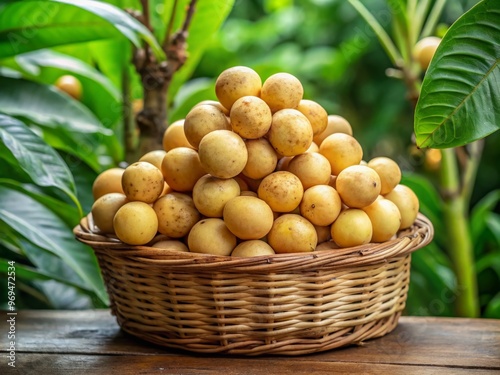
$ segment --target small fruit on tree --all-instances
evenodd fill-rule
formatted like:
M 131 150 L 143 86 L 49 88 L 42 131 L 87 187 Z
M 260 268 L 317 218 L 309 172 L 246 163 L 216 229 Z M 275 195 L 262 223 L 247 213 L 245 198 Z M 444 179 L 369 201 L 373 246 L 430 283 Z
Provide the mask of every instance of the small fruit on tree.
M 82 95 L 82 86 L 80 81 L 75 77 L 71 75 L 63 75 L 57 79 L 54 85 L 60 90 L 64 92 L 72 97 L 76 100 L 80 100 Z
M 421 69 L 425 71 L 428 67 L 433 56 L 441 41 L 441 38 L 433 36 L 429 36 L 431 37 L 426 37 L 417 42 L 414 48 L 413 55 L 420 65 Z

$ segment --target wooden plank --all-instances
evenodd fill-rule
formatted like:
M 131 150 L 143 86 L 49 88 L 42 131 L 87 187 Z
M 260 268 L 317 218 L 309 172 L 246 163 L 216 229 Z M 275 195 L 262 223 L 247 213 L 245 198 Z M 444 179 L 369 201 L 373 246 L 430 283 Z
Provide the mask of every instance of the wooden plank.
M 256 360 L 247 358 L 227 358 L 189 357 L 175 357 L 162 355 L 152 356 L 133 356 L 91 355 L 43 354 L 27 353 L 19 356 L 15 371 L 9 371 L 9 374 L 65 375 L 94 374 L 116 374 L 125 375 L 148 374 L 215 375 L 220 375 L 222 371 L 226 375 L 250 375 L 254 374 L 279 375 L 287 374 L 302 375 L 312 375 L 351 374 L 356 373 L 379 375 L 403 374 L 407 375 L 418 374 L 454 375 L 489 374 L 499 373 L 495 370 L 425 366 L 397 365 L 370 363 L 340 362 L 336 363 L 328 362 L 318 362 L 311 358 L 300 361 L 280 361 L 276 362 L 274 358 Z
M 147 343 L 121 331 L 114 316 L 111 315 L 109 310 L 68 311 L 42 310 L 19 311 L 17 317 L 18 342 L 17 347 L 18 352 L 80 353 L 131 354 L 129 355 L 164 353 L 169 353 L 164 348 Z
M 396 329 L 391 333 L 381 338 L 366 342 L 363 347 L 356 349 L 356 353 L 346 350 L 339 350 L 333 354 L 322 353 L 317 355 L 317 360 L 328 360 L 328 356 L 334 356 L 336 361 L 352 359 L 354 355 L 359 361 L 368 362 L 379 362 L 399 364 L 430 364 L 438 366 L 450 366 L 495 368 L 500 371 L 500 320 L 484 319 L 448 318 L 425 317 L 402 317 Z
M 299 357 L 272 357 L 274 362 L 295 363 L 304 361 L 325 362 L 351 362 L 379 364 L 422 365 L 485 368 L 500 370 L 500 320 L 416 317 L 402 317 L 396 330 L 384 337 L 368 341 L 362 346 L 341 349 Z M 17 319 L 17 353 L 28 352 L 83 354 L 95 353 L 134 356 L 160 354 L 167 356 L 187 359 L 204 357 L 218 360 L 224 356 L 208 356 L 166 348 L 148 343 L 122 332 L 108 310 L 93 310 L 89 311 L 19 311 Z M 6 351 L 5 340 L 0 340 L 0 351 Z M 266 356 L 250 359 L 258 364 Z

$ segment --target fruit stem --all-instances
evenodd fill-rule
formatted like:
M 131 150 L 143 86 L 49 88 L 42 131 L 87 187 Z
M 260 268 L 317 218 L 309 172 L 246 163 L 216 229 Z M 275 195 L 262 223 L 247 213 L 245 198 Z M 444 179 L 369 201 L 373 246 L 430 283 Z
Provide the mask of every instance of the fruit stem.
M 135 150 L 137 149 L 138 140 L 135 121 L 133 114 L 132 108 L 130 86 L 130 76 L 128 67 L 123 67 L 122 72 L 122 82 L 123 112 L 124 129 L 123 136 L 125 159 L 128 162 L 132 162 L 136 160 L 136 154 Z
M 478 167 L 481 159 L 482 152 L 484 145 L 484 139 L 473 142 L 467 146 L 469 153 L 469 158 L 467 158 L 465 168 L 463 175 L 462 184 L 462 190 L 461 194 L 464 201 L 467 205 L 469 205 L 472 192 L 475 183 L 477 172 Z
M 420 39 L 431 35 L 435 29 L 438 21 L 443 9 L 445 4 L 446 4 L 446 0 L 437 0 L 431 10 L 420 36 Z
M 402 66 L 402 57 L 398 51 L 391 38 L 380 24 L 375 18 L 372 14 L 360 1 L 356 0 L 349 0 L 349 2 L 356 10 L 365 20 L 372 29 L 378 38 L 382 46 L 385 50 L 388 56 L 391 60 L 394 66 L 398 67 Z
M 468 205 L 464 196 L 460 192 L 460 183 L 457 160 L 454 149 L 442 149 L 442 161 L 440 173 L 443 199 L 443 213 L 449 242 L 448 251 L 453 264 L 457 281 L 457 300 L 455 305 L 457 316 L 470 317 L 479 317 L 479 306 L 477 296 L 477 282 L 475 274 L 474 265 L 473 247 L 470 234 L 467 217 L 467 209 Z

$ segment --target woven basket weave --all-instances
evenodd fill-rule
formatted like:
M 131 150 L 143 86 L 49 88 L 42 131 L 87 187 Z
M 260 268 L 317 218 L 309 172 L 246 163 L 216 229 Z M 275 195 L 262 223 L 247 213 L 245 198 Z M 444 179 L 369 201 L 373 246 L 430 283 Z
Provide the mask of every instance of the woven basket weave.
M 433 226 L 426 217 L 420 214 L 413 226 L 397 235 L 396 239 L 380 244 L 369 244 L 353 248 L 324 250 L 300 254 L 281 254 L 248 258 L 237 258 L 178 252 L 144 246 L 128 246 L 112 237 L 98 234 L 89 214 L 74 230 L 76 238 L 92 247 L 98 259 L 110 299 L 112 311 L 122 329 L 140 338 L 161 345 L 202 353 L 224 353 L 248 355 L 270 354 L 297 355 L 322 351 L 362 342 L 368 339 L 383 336 L 395 328 L 405 304 L 408 291 L 411 253 L 429 243 L 433 236 Z

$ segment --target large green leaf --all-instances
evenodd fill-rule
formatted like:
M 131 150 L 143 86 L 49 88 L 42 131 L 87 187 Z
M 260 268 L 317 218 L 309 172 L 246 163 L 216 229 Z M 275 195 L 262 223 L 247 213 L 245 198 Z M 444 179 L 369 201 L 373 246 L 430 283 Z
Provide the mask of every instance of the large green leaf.
M 46 49 L 23 54 L 16 56 L 15 60 L 19 66 L 29 77 L 41 83 L 52 84 L 62 75 L 66 74 L 70 74 L 78 78 L 82 85 L 82 95 L 81 102 L 93 112 L 106 127 L 110 127 L 116 123 L 120 115 L 121 98 L 119 90 L 108 78 L 93 67 L 79 59 L 47 49 Z M 114 55 L 107 55 L 107 59 L 113 59 Z
M 446 233 L 442 224 L 443 210 L 443 203 L 436 189 L 429 180 L 419 175 L 413 173 L 405 172 L 402 178 L 401 183 L 411 188 L 415 193 L 419 199 L 420 207 L 420 211 L 432 221 L 435 231 L 435 240 L 441 244 L 446 243 Z
M 17 263 L 15 267 L 16 267 L 16 278 L 28 280 L 40 280 L 42 281 L 53 280 L 69 285 L 78 289 L 87 290 L 80 285 L 67 280 L 61 277 L 61 275 L 49 274 L 44 271 L 40 271 L 35 268 L 27 266 Z M 0 273 L 7 273 L 9 265 L 9 260 L 0 258 Z
M 0 139 L 5 147 L 0 148 L 0 158 L 9 160 L 12 163 L 12 155 L 19 167 L 26 172 L 37 185 L 48 187 L 55 187 L 66 193 L 81 210 L 76 194 L 75 184 L 73 177 L 68 168 L 59 155 L 38 136 L 23 123 L 11 117 L 0 114 Z
M 470 226 L 472 241 L 476 246 L 476 250 L 482 249 L 478 244 L 484 243 L 484 237 L 487 232 L 486 232 L 488 224 L 488 219 L 494 210 L 500 200 L 500 189 L 497 189 L 490 192 L 477 203 L 474 207 L 471 213 Z
M 117 38 L 123 35 L 139 47 L 142 39 L 151 46 L 158 59 L 164 59 L 164 53 L 154 37 L 146 27 L 127 13 L 113 5 L 91 0 L 84 1 L 76 0 L 13 0 L 0 7 L 0 57 L 12 56 L 20 53 L 59 45 L 70 44 L 102 39 Z
M 56 127 L 63 125 L 78 133 L 102 133 L 104 136 L 113 134 L 103 126 L 87 108 L 60 91 L 53 87 L 21 79 L 14 79 L 6 77 L 0 77 L 0 87 L 2 87 L 2 91 L 0 91 L 0 111 L 11 116 L 19 116 L 30 120 L 39 125 L 43 125 L 51 127 Z
M 9 174 L 5 174 L 11 178 L 0 178 L 0 184 L 7 187 L 18 191 L 29 196 L 44 205 L 59 216 L 68 226 L 73 227 L 80 221 L 80 213 L 77 208 L 67 203 L 46 194 L 43 189 L 33 184 L 27 183 L 22 183 L 13 179 Z M 78 196 L 83 212 L 88 212 L 87 207 L 83 205 L 80 198 Z M 78 194 L 80 189 L 76 189 Z M 77 182 L 75 177 L 75 183 Z
M 449 260 L 434 242 L 412 254 L 412 261 L 411 278 L 406 310 L 409 315 L 428 315 L 449 316 L 453 314 L 451 306 L 456 299 L 459 292 L 456 285 L 456 280 Z
M 27 241 L 15 233 L 4 223 L 0 220 L 0 274 L 6 271 L 4 260 L 16 261 L 16 281 L 24 283 L 28 288 L 22 291 L 28 293 L 27 298 L 20 294 L 16 304 L 21 308 L 38 308 L 38 304 L 33 302 L 33 298 L 43 300 L 46 308 L 86 308 L 105 307 L 108 301 L 101 301 L 96 295 L 70 267 L 59 257 Z M 0 303 L 8 301 L 0 296 Z
M 452 25 L 439 46 L 425 76 L 415 114 L 415 130 L 418 146 L 423 147 L 443 148 L 460 146 L 484 137 L 500 128 L 500 69 L 499 65 L 500 53 L 500 0 L 483 0 L 467 12 Z
M 107 138 L 113 134 L 110 130 L 105 128 L 93 114 L 84 106 L 67 95 L 62 93 L 54 87 L 25 80 L 5 77 L 0 77 L 0 113 L 4 113 L 14 117 L 19 117 L 42 127 L 50 135 L 55 133 L 58 137 L 52 137 L 55 142 L 60 138 L 60 144 L 51 144 L 55 147 L 63 147 L 68 146 L 66 150 L 86 162 L 97 171 L 101 169 L 98 159 L 98 146 L 104 144 L 109 146 L 111 142 Z
M 0 221 L 7 225 L 19 235 L 40 248 L 55 255 L 65 262 L 68 267 L 73 270 L 89 289 L 96 293 L 102 301 L 106 301 L 107 298 L 95 256 L 90 248 L 75 240 L 71 229 L 56 215 L 46 207 L 30 197 L 0 185 Z
M 70 74 L 78 78 L 82 85 L 82 95 L 80 102 L 90 110 L 104 126 L 116 131 L 121 123 L 122 113 L 122 100 L 118 88 L 104 75 L 92 66 L 77 58 L 48 49 L 18 55 L 12 60 L 13 67 L 23 71 L 28 78 L 37 82 L 47 84 L 53 84 L 61 75 Z M 121 144 L 117 138 L 111 136 L 107 140 L 110 153 L 121 160 L 123 152 Z M 111 60 L 117 59 L 113 54 L 105 54 L 106 59 Z M 127 47 L 121 40 L 113 43 L 120 45 Z M 122 57 L 121 53 L 118 57 Z
M 485 310 L 484 317 L 484 318 L 499 319 L 500 319 L 500 292 L 499 292 L 490 300 Z

